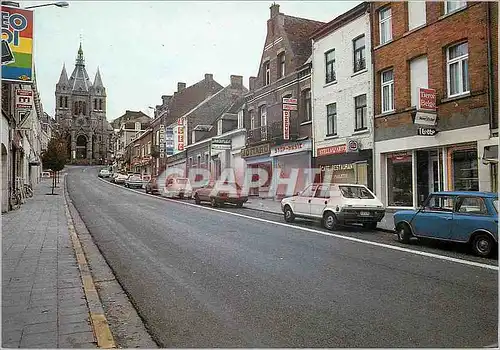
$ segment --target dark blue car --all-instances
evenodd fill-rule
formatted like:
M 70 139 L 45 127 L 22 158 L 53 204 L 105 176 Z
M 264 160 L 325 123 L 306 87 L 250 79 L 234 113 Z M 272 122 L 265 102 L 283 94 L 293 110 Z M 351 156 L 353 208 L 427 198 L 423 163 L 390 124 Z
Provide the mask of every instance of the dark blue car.
M 422 207 L 417 210 L 407 210 L 399 211 L 394 214 L 394 222 L 398 240 L 403 243 L 408 243 L 411 237 L 436 239 L 470 244 L 475 254 L 484 257 L 490 256 L 498 245 L 498 193 L 467 191 L 456 191 L 454 192 L 439 192 L 431 193 L 424 203 Z

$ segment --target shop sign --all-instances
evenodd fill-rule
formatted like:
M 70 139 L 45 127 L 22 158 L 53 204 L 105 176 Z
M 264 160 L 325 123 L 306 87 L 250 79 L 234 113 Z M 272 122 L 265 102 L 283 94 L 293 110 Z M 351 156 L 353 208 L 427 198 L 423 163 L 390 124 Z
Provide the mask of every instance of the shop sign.
M 427 88 L 419 88 L 418 110 L 435 111 L 436 111 L 436 90 Z
M 213 139 L 211 142 L 211 149 L 216 150 L 230 150 L 232 145 L 232 140 L 230 139 Z
M 16 109 L 32 110 L 33 106 L 33 91 L 31 90 L 16 89 L 15 92 L 15 97 Z
M 168 155 L 172 155 L 174 152 L 174 141 L 173 128 L 171 127 L 167 127 L 165 130 L 165 139 L 166 153 L 167 157 Z
M 347 152 L 357 152 L 359 149 L 359 145 L 357 140 L 351 139 L 347 141 Z
M 164 158 L 165 156 L 165 127 L 162 123 L 160 126 L 159 133 L 159 144 L 160 154 L 160 158 Z
M 295 105 L 291 104 L 283 104 L 283 110 L 296 111 L 297 111 L 298 108 L 296 104 Z
M 266 144 L 250 147 L 248 147 L 241 150 L 241 156 L 242 158 L 266 155 L 270 154 L 270 144 Z
M 178 126 L 177 132 L 178 136 L 177 149 L 180 151 L 184 150 L 184 127 L 182 126 Z
M 350 170 L 354 169 L 354 164 L 352 163 L 348 163 L 350 164 L 343 164 L 329 165 L 321 166 L 321 169 L 324 170 L 341 171 Z
M 394 153 L 389 155 L 389 157 L 392 161 L 394 163 L 399 163 L 411 161 L 412 156 L 406 152 L 397 152 L 399 153 Z
M 282 100 L 283 104 L 295 104 L 295 106 L 298 102 L 298 100 L 294 98 L 283 98 Z
M 283 110 L 283 139 L 285 140 L 289 140 L 290 138 L 290 111 L 286 110 Z
M 428 125 L 432 126 L 436 125 L 437 119 L 437 115 L 436 113 L 416 112 L 414 119 L 414 124 Z
M 421 136 L 434 136 L 439 132 L 434 128 L 418 128 L 417 133 Z
M 277 156 L 311 150 L 311 142 L 312 141 L 308 140 L 306 141 L 296 142 L 283 145 L 277 146 L 271 148 L 271 156 Z
M 338 154 L 346 153 L 347 148 L 346 144 L 341 145 L 319 148 L 317 151 L 317 156 L 322 156 Z

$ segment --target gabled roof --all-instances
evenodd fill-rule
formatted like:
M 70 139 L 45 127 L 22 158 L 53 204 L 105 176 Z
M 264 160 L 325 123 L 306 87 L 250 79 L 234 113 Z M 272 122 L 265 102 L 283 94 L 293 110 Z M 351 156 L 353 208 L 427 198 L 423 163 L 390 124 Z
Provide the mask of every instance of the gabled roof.
M 313 33 L 326 24 L 323 22 L 291 16 L 284 15 L 284 22 L 283 29 L 286 34 L 291 46 L 293 52 L 296 57 L 299 66 L 305 62 L 311 54 L 311 43 L 310 38 Z
M 140 111 L 136 111 L 126 110 L 126 112 L 121 116 L 113 120 L 111 123 L 114 129 L 119 129 L 122 122 L 127 122 L 129 121 L 134 123 L 137 121 L 147 123 L 149 123 L 151 119 L 149 116 L 144 113 Z
M 316 31 L 311 35 L 311 39 L 317 40 L 325 36 L 361 16 L 366 13 L 369 9 L 369 2 L 363 2 L 346 12 L 338 16 L 331 21 L 327 23 Z

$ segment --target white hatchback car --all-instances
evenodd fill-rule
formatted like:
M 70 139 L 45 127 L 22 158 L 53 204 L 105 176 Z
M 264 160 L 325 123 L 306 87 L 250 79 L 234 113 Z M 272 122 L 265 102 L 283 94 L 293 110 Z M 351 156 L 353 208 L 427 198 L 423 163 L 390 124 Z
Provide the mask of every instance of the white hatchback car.
M 182 199 L 185 198 L 192 198 L 193 190 L 189 178 L 172 177 L 172 178 L 167 179 L 165 184 L 164 191 L 164 197 L 177 197 Z
M 344 225 L 356 223 L 363 224 L 364 228 L 375 229 L 377 225 L 385 215 L 385 208 L 381 202 L 366 186 L 357 184 L 320 184 L 314 183 L 305 188 L 302 192 L 292 197 L 284 198 L 281 202 L 281 208 L 284 214 L 285 221 L 292 222 L 297 217 L 309 219 L 317 219 L 322 220 L 324 227 L 330 230 L 336 229 L 340 225 Z

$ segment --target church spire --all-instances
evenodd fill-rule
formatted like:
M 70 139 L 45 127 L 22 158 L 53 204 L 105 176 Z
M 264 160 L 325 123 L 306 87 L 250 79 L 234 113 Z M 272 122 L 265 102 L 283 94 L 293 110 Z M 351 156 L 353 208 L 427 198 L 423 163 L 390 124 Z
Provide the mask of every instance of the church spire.
M 63 66 L 58 83 L 60 85 L 65 85 L 65 86 L 69 85 L 69 82 L 67 73 L 65 68 L 65 64 L 63 64 Z
M 94 81 L 93 87 L 96 88 L 102 88 L 104 87 L 102 81 L 99 68 L 98 66 L 96 74 Z
M 82 47 L 82 43 L 80 41 L 80 44 L 76 61 L 76 65 L 80 65 L 84 66 L 84 60 Z

